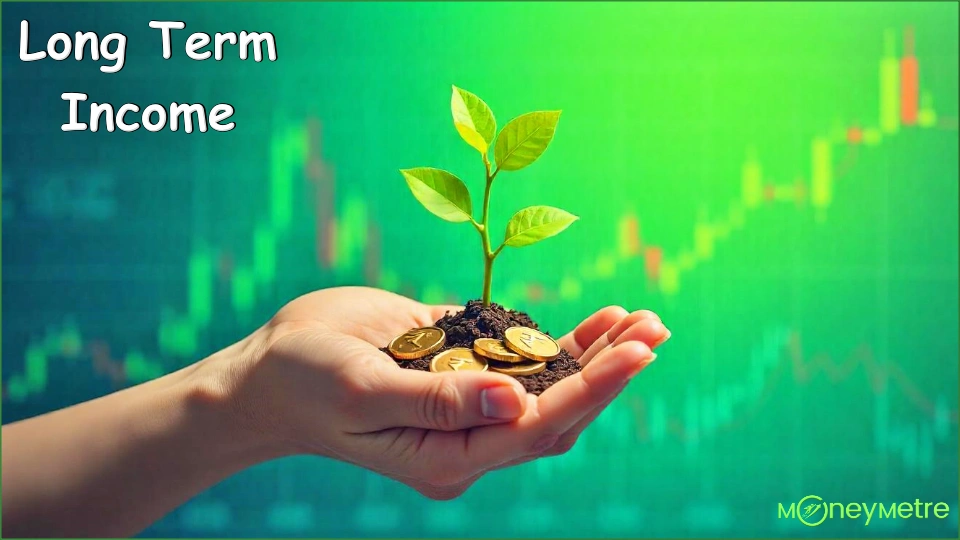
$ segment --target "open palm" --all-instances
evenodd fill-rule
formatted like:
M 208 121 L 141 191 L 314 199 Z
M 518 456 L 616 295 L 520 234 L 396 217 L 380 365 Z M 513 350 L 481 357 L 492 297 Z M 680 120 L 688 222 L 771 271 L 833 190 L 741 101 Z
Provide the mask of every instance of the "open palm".
M 241 412 L 261 431 L 266 431 L 289 444 L 292 452 L 316 453 L 350 462 L 404 482 L 430 498 L 449 498 L 460 494 L 487 470 L 569 450 L 582 430 L 602 411 L 634 375 L 654 359 L 651 349 L 670 336 L 656 315 L 646 310 L 629 313 L 621 307 L 605 307 L 589 317 L 558 341 L 585 369 L 558 382 L 538 397 L 525 392 L 517 380 L 495 372 L 457 372 L 431 373 L 401 368 L 379 349 L 397 335 L 413 327 L 428 326 L 457 306 L 430 306 L 377 288 L 345 287 L 313 292 L 290 302 L 257 334 L 247 364 L 236 381 Z

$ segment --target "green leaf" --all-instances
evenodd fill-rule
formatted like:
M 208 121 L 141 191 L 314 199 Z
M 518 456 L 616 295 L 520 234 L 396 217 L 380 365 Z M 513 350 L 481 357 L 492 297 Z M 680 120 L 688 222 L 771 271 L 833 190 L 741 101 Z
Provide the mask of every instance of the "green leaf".
M 525 114 L 513 119 L 502 129 L 497 138 L 495 146 L 496 165 L 498 169 L 512 171 L 521 169 L 533 163 L 544 152 L 554 135 L 561 111 L 539 111 Z
M 560 233 L 579 218 L 561 209 L 548 206 L 531 206 L 518 211 L 510 220 L 506 229 L 505 244 L 514 247 L 521 247 L 530 245 Z
M 478 150 L 482 155 L 486 155 L 490 145 L 493 141 L 496 134 L 496 121 L 491 110 L 484 101 L 471 92 L 452 86 L 451 108 L 455 127 L 463 139 L 471 146 Z
M 429 211 L 442 219 L 453 222 L 461 222 L 471 220 L 472 208 L 469 192 L 464 183 L 453 174 L 443 170 L 425 167 L 400 170 L 415 198 Z

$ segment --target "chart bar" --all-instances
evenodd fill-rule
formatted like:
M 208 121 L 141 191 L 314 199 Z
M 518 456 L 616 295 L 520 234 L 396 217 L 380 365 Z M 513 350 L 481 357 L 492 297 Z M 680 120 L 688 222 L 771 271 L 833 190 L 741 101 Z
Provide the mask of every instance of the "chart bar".
M 932 127 L 937 124 L 937 117 L 932 105 L 932 97 L 928 92 L 924 92 L 921 97 L 921 106 L 918 115 L 917 122 L 919 126 L 927 128 Z
M 914 55 L 913 30 L 909 26 L 904 33 L 904 55 L 900 62 L 900 118 L 903 125 L 913 125 L 917 124 L 919 91 L 919 83 L 918 78 L 919 73 L 918 61 Z
M 657 280 L 659 279 L 661 265 L 662 263 L 662 249 L 658 247 L 647 247 L 644 251 L 644 256 L 645 272 L 650 279 Z
M 880 128 L 885 133 L 894 133 L 899 129 L 900 113 L 899 93 L 900 87 L 900 68 L 898 60 L 895 54 L 895 38 L 893 30 L 888 30 L 885 35 L 885 53 L 880 64 Z
M 212 257 L 208 250 L 204 249 L 193 254 L 190 259 L 188 267 L 188 307 L 191 320 L 204 325 L 211 320 L 212 315 L 214 268 Z
M 619 251 L 622 258 L 639 254 L 640 249 L 639 222 L 635 216 L 630 215 L 622 217 L 620 225 L 620 234 Z
M 811 202 L 813 206 L 821 208 L 827 207 L 830 204 L 832 196 L 832 174 L 831 151 L 829 141 L 823 138 L 814 139 L 812 149 Z
M 244 267 L 238 267 L 232 278 L 231 289 L 231 297 L 234 310 L 239 313 L 247 313 L 253 309 L 256 298 L 255 277 L 251 269 Z
M 763 196 L 763 190 L 760 164 L 754 159 L 750 158 L 744 163 L 742 171 L 742 194 L 744 205 L 748 208 L 752 208 L 757 206 L 761 203 Z
M 678 269 L 676 265 L 668 261 L 661 261 L 659 279 L 660 290 L 667 295 L 671 295 L 676 293 L 679 287 L 679 280 Z
M 712 258 L 714 251 L 714 231 L 710 223 L 704 221 L 697 223 L 695 230 L 695 250 L 697 255 L 700 260 L 707 260 Z
M 269 230 L 265 226 L 261 225 L 254 231 L 253 244 L 253 259 L 254 265 L 253 269 L 254 275 L 259 283 L 264 284 L 271 283 L 274 279 L 276 272 L 276 236 Z

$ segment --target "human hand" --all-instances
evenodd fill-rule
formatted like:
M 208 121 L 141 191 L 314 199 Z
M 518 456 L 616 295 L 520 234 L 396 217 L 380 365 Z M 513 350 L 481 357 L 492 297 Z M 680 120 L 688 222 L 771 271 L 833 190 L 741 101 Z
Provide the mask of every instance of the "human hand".
M 313 453 L 353 463 L 406 483 L 429 498 L 445 499 L 459 495 L 488 470 L 568 450 L 582 432 L 625 386 L 629 380 L 656 358 L 651 349 L 669 338 L 669 332 L 650 311 L 627 312 L 621 307 L 607 307 L 592 315 L 558 341 L 585 367 L 582 372 L 561 380 L 538 397 L 527 393 L 516 379 L 496 372 L 456 372 L 434 373 L 404 369 L 379 350 L 395 336 L 413 327 L 429 326 L 457 306 L 429 306 L 389 292 L 363 287 L 342 287 L 312 292 L 289 303 L 268 323 L 239 345 L 243 351 L 228 359 L 223 357 L 204 369 L 214 369 L 235 415 L 243 427 L 271 440 L 286 453 Z

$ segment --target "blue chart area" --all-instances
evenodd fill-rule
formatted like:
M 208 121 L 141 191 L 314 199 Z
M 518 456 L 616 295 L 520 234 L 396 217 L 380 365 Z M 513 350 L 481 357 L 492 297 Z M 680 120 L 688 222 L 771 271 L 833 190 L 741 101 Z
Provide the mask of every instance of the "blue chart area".
M 147 536 L 845 536 L 957 536 L 958 503 L 958 176 L 955 54 L 938 53 L 930 41 L 957 37 L 922 17 L 916 27 L 866 19 L 862 45 L 826 25 L 810 48 L 731 64 L 664 50 L 641 63 L 624 60 L 625 43 L 659 30 L 631 22 L 605 54 L 550 59 L 529 68 L 532 79 L 553 81 L 565 110 L 562 130 L 543 162 L 498 187 L 496 205 L 540 204 L 555 186 L 557 205 L 575 210 L 583 219 L 548 245 L 504 253 L 495 274 L 494 300 L 528 312 L 555 335 L 608 303 L 656 310 L 674 333 L 654 362 L 595 423 L 568 454 L 489 474 L 456 501 L 433 502 L 394 482 L 342 463 L 306 456 L 261 464 L 203 492 L 146 531 Z M 232 96 L 242 131 L 191 139 L 175 134 L 60 134 L 63 110 L 35 107 L 29 118 L 7 106 L 3 135 L 3 423 L 17 421 L 151 379 L 183 367 L 247 335 L 297 294 L 324 287 L 365 283 L 435 303 L 463 303 L 478 292 L 477 246 L 461 241 L 463 230 L 435 220 L 416 206 L 395 169 L 414 165 L 458 166 L 466 151 L 444 116 L 450 73 L 406 73 L 407 64 L 378 49 L 364 57 L 383 69 L 344 67 L 335 53 L 324 59 L 343 79 L 317 70 L 314 56 L 290 59 L 284 79 Z M 952 510 L 946 519 L 831 520 L 813 530 L 776 512 L 808 494 L 843 503 L 946 502 Z M 35 73 L 4 56 L 4 102 L 31 103 L 33 88 L 56 72 Z M 211 87 L 240 86 L 226 77 L 201 84 L 191 78 L 170 94 L 185 101 L 211 101 Z M 169 81 L 132 61 L 126 72 L 133 92 L 166 91 Z M 410 255 L 410 239 L 425 234 L 443 247 Z M 678 104 L 644 102 L 661 87 L 636 81 L 659 81 Z M 490 102 L 512 103 L 513 81 Z M 428 123 L 430 106 L 443 121 Z

